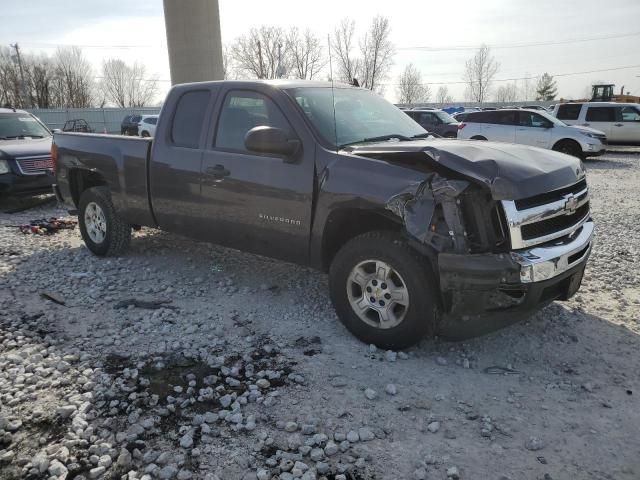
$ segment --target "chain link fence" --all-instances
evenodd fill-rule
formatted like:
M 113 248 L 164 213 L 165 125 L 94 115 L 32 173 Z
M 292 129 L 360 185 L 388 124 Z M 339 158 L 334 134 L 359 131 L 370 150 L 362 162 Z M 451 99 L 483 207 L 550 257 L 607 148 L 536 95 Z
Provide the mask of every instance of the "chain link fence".
M 51 129 L 62 129 L 66 121 L 77 119 L 84 119 L 96 133 L 102 133 L 119 134 L 121 131 L 121 123 L 125 116 L 134 114 L 143 115 L 148 115 L 159 114 L 161 107 L 146 107 L 142 108 L 80 108 L 58 109 L 25 109 L 36 116 Z

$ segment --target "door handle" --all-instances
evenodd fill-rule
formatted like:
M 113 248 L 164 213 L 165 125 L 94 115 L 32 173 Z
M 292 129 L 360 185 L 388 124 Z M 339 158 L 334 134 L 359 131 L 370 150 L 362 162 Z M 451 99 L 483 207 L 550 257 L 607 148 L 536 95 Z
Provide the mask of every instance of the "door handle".
M 624 125 L 621 123 L 617 123 L 613 125 L 617 127 L 621 127 Z
M 230 175 L 230 171 L 226 169 L 223 165 L 218 164 L 214 166 L 205 168 L 205 172 L 206 174 L 214 176 L 216 178 L 222 178 Z

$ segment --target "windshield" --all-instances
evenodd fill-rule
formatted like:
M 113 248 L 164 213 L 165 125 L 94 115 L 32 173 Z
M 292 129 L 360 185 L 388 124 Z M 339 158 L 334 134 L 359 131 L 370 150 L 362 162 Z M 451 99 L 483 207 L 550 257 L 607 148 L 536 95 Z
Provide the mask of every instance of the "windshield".
M 459 122 L 446 112 L 442 111 L 436 111 L 435 114 L 442 122 L 442 123 L 447 124 L 459 123 Z
M 336 88 L 311 87 L 285 90 L 296 102 L 321 136 L 330 144 L 339 148 L 350 144 L 371 141 L 380 137 L 387 137 L 409 138 L 427 134 L 427 132 L 401 110 L 371 91 L 363 89 L 349 88 Z M 335 98 L 335 124 L 334 121 L 334 96 Z
M 51 135 L 49 131 L 43 126 L 31 115 L 24 113 L 0 113 L 0 140 L 29 137 L 36 138 L 43 138 Z

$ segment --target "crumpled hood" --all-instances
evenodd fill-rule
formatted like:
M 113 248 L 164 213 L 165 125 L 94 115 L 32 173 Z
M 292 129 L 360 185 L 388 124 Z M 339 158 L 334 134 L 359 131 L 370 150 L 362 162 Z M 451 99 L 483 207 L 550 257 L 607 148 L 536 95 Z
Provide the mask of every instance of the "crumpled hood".
M 45 155 L 50 153 L 51 147 L 52 137 L 46 137 L 41 139 L 30 139 L 28 138 L 22 139 L 0 140 L 0 158 L 5 159 L 13 159 L 17 157 L 21 157 L 41 155 Z
M 585 174 L 581 160 L 555 151 L 514 144 L 469 140 L 426 139 L 418 141 L 404 142 L 384 142 L 349 147 L 345 152 L 365 157 L 369 155 L 378 159 L 385 160 L 385 154 L 389 154 L 390 159 L 404 152 L 411 153 L 415 159 L 415 153 L 424 152 L 424 159 L 436 168 L 438 165 L 454 171 L 489 188 L 495 200 L 516 200 L 533 196 L 565 187 L 579 181 Z

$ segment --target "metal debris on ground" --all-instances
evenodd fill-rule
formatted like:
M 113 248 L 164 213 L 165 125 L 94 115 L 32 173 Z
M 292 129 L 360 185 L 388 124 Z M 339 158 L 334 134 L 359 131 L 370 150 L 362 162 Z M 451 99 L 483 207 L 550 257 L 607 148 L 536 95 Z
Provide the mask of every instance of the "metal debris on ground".
M 499 366 L 491 366 L 484 369 L 484 373 L 491 374 L 517 375 L 523 374 L 523 372 L 511 368 Z
M 138 308 L 149 309 L 157 309 L 164 308 L 176 310 L 177 306 L 167 305 L 173 301 L 169 300 L 147 300 L 131 299 L 127 299 L 118 302 L 114 307 L 114 309 L 119 309 L 126 308 L 129 306 L 133 306 Z
M 45 299 L 52 301 L 60 305 L 66 305 L 66 303 L 63 297 L 55 293 L 47 291 L 40 292 L 40 296 Z
M 58 232 L 59 230 L 68 229 L 74 229 L 77 223 L 77 220 L 65 220 L 54 217 L 47 219 L 39 219 L 30 221 L 29 223 L 17 226 L 22 233 L 25 234 L 51 235 Z

